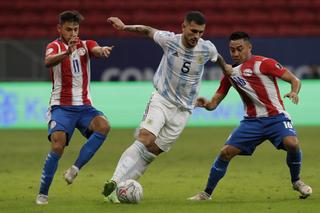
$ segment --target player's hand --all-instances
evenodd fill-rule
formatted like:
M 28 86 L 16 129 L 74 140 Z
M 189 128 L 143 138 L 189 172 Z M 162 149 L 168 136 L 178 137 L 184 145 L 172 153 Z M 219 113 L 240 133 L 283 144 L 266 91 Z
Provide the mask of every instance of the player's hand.
M 125 26 L 125 24 L 117 17 L 110 17 L 106 20 L 113 25 L 113 27 L 119 30 L 123 30 Z
M 77 49 L 77 45 L 81 42 L 80 41 L 79 37 L 73 37 L 69 40 L 68 44 L 68 48 L 67 53 L 69 55 Z
M 208 101 L 207 99 L 203 97 L 198 97 L 200 98 L 197 98 L 195 106 L 198 107 L 206 108 L 204 107 L 207 105 Z
M 105 46 L 101 47 L 101 57 L 103 57 L 108 58 L 111 52 L 114 47 L 115 46 L 108 47 L 110 46 Z
M 284 95 L 284 98 L 289 98 L 294 104 L 298 104 L 299 100 L 298 94 L 294 92 L 290 92 L 290 93 Z

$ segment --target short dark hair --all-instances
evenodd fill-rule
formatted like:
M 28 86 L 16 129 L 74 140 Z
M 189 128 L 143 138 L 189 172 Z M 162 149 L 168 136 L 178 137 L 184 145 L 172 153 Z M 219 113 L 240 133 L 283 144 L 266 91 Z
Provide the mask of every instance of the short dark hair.
M 191 23 L 193 20 L 196 24 L 201 25 L 202 25 L 206 23 L 206 21 L 204 15 L 199 11 L 190 11 L 186 14 L 185 19 L 185 21 L 189 23 Z
M 63 11 L 63 12 L 59 14 L 59 23 L 62 24 L 66 22 L 74 22 L 79 23 L 84 20 L 84 18 L 78 11 L 74 10 L 70 11 Z
M 240 31 L 236 31 L 238 32 L 234 32 L 230 35 L 229 40 L 229 41 L 233 40 L 244 39 L 246 41 L 250 41 L 250 37 L 248 33 Z

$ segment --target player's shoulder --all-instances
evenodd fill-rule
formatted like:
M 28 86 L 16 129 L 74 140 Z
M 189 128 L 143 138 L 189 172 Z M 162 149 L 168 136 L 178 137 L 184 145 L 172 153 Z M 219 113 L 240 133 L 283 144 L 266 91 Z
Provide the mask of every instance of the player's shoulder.
M 261 61 L 263 63 L 268 63 L 276 61 L 275 60 L 275 59 L 268 57 L 257 55 L 253 55 L 252 58 L 254 61 Z
M 54 45 L 60 45 L 60 43 L 62 43 L 60 39 L 56 39 L 54 40 L 50 42 L 49 42 L 47 46 Z
M 157 40 L 178 40 L 179 36 L 179 34 L 176 34 L 173 32 L 161 30 L 157 30 L 154 35 L 154 38 Z
M 208 46 L 214 46 L 213 42 L 209 40 L 206 40 L 202 38 L 201 37 L 198 41 L 198 44 Z
M 202 49 L 200 50 L 205 50 L 211 52 L 216 52 L 217 50 L 214 44 L 209 40 L 205 40 L 201 38 L 200 38 L 198 42 L 198 48 Z

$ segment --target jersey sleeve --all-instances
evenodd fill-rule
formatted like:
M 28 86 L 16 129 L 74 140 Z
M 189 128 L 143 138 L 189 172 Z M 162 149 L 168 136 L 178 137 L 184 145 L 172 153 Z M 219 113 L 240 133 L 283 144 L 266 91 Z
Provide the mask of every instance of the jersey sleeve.
M 166 46 L 167 42 L 173 39 L 175 34 L 173 32 L 165 31 L 156 31 L 153 38 L 155 42 L 161 46 L 162 48 L 166 48 Z
M 261 63 L 260 68 L 261 73 L 265 74 L 266 75 L 274 76 L 279 78 L 283 75 L 286 70 L 287 69 L 280 64 L 280 63 L 273 59 L 268 58 Z
M 227 94 L 231 86 L 232 86 L 228 77 L 224 76 L 223 77 L 222 79 L 221 79 L 219 88 L 217 89 L 216 93 L 223 94 Z
M 58 44 L 54 42 L 52 42 L 48 44 L 46 48 L 45 58 L 46 57 L 52 55 L 58 54 L 59 52 Z
M 93 56 L 92 49 L 97 46 L 98 46 L 97 42 L 93 40 L 87 40 L 86 43 L 86 45 L 88 49 L 90 57 L 92 57 Z
M 210 59 L 212 62 L 216 62 L 218 57 L 218 52 L 215 46 L 212 42 L 208 41 L 209 50 L 210 54 Z

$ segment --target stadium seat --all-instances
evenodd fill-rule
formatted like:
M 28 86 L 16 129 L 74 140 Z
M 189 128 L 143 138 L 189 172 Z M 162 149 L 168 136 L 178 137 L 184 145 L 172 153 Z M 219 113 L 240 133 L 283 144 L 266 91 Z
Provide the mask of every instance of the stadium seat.
M 200 10 L 206 15 L 207 23 L 207 30 L 206 34 L 214 36 L 224 36 L 234 29 L 241 27 L 262 36 L 290 36 L 294 35 L 307 36 L 319 36 L 318 31 L 320 20 L 319 9 L 320 11 L 320 0 L 270 0 L 266 1 L 256 0 L 218 0 L 214 1 L 210 0 L 199 0 L 196 2 L 189 0 L 164 0 L 160 1 L 156 0 L 139 0 L 135 1 L 113 0 L 76 0 L 62 1 L 46 0 L 48 1 L 38 0 L 26 1 L 20 0 L 12 0 L 8 1 L 0 1 L 0 25 L 2 29 L 6 29 L 0 35 L 12 35 L 14 37 L 25 36 L 24 28 L 18 26 L 25 26 L 30 29 L 45 28 L 55 29 L 58 20 L 57 15 L 64 10 L 79 10 L 85 17 L 84 25 L 96 30 L 86 31 L 87 35 L 107 37 L 108 36 L 134 36 L 133 34 L 127 33 L 116 33 L 109 30 L 100 30 L 99 28 L 106 26 L 106 18 L 109 16 L 117 16 L 124 20 L 126 23 L 151 25 L 157 28 L 179 31 L 182 18 L 187 11 L 192 10 Z M 51 36 L 52 30 L 49 34 L 35 30 L 34 37 L 45 36 Z M 17 29 L 12 31 L 10 25 L 16 25 Z M 32 35 L 32 31 L 28 31 L 28 35 Z M 295 25 L 299 27 L 292 27 Z

